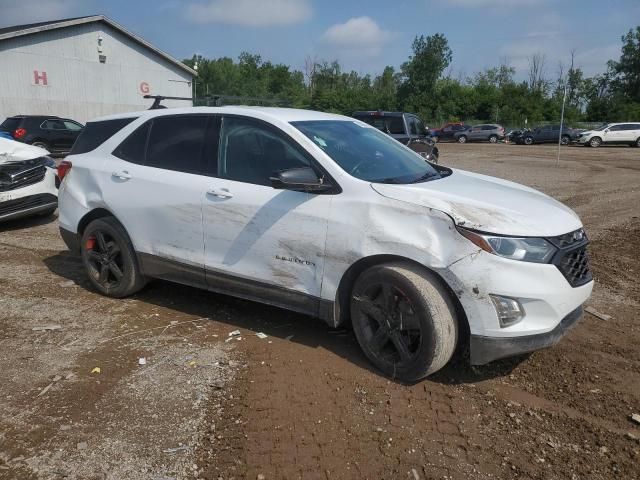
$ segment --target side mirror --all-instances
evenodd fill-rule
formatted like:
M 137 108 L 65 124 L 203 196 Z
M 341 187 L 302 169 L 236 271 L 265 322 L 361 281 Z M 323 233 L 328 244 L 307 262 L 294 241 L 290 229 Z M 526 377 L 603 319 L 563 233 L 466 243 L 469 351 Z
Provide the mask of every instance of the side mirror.
M 309 167 L 300 167 L 276 172 L 270 179 L 272 187 L 278 189 L 318 193 L 326 192 L 334 187 L 329 183 L 325 183 L 323 178 L 319 178 L 314 170 Z
M 611 130 L 608 128 L 604 130 L 604 133 L 607 133 Z

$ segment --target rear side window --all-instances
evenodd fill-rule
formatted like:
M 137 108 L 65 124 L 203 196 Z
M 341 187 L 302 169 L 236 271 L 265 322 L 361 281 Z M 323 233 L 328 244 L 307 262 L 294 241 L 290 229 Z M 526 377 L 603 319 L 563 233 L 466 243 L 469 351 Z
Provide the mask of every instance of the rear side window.
M 115 156 L 129 162 L 139 164 L 144 164 L 145 160 L 145 155 L 149 130 L 151 125 L 151 120 L 139 127 L 124 140 L 113 152 Z
M 134 118 L 123 118 L 121 119 L 107 120 L 87 123 L 82 132 L 74 143 L 70 155 L 87 153 L 94 150 L 120 130 L 136 119 Z
M 64 130 L 65 128 L 64 124 L 61 120 L 53 119 L 49 119 L 42 122 L 41 127 L 41 128 L 45 129 L 54 130 Z
M 207 174 L 207 163 L 204 156 L 205 140 L 208 122 L 210 117 L 202 115 L 181 115 L 154 118 L 148 143 L 147 158 L 145 164 L 147 166 L 190 173 Z
M 12 132 L 19 128 L 20 124 L 22 120 L 21 118 L 8 118 L 4 120 L 4 122 L 0 125 L 0 129 L 5 131 Z

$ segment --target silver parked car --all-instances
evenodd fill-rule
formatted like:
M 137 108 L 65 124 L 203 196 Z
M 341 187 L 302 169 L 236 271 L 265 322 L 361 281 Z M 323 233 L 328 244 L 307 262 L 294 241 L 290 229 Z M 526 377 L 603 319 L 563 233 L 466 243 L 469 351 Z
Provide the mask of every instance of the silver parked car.
M 504 138 L 504 129 L 501 125 L 495 124 L 483 124 L 481 125 L 471 126 L 466 129 L 454 134 L 454 139 L 460 143 L 464 143 L 474 141 L 487 141 L 491 143 L 495 143 Z

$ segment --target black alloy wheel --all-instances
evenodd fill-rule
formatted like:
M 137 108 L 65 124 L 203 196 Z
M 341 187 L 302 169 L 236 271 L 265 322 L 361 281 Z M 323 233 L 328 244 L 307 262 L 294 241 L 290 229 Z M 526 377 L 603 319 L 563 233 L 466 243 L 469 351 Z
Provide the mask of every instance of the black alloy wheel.
M 421 324 L 409 298 L 398 287 L 388 283 L 373 284 L 362 294 L 354 297 L 354 308 L 367 320 L 363 326 L 364 341 L 369 346 L 370 350 L 381 362 L 399 367 L 406 366 L 412 362 L 420 347 L 422 339 Z
M 89 275 L 106 290 L 111 290 L 118 287 L 124 276 L 124 266 L 121 250 L 114 238 L 104 231 L 96 230 L 87 239 L 84 246 L 86 250 Z

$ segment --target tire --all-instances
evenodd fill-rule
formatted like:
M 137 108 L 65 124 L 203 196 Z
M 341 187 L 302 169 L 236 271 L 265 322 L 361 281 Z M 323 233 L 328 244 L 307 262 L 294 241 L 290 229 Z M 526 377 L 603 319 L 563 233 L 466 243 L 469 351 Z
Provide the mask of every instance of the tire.
M 640 137 L 637 139 L 636 139 L 635 143 L 632 144 L 632 147 L 640 148 Z
M 355 335 L 366 357 L 380 370 L 387 375 L 405 382 L 417 381 L 439 370 L 449 362 L 456 348 L 458 336 L 458 327 L 454 306 L 447 292 L 434 274 L 405 263 L 389 263 L 372 267 L 361 274 L 356 281 L 351 296 L 351 319 Z
M 114 217 L 105 217 L 93 221 L 86 227 L 81 240 L 81 252 L 82 260 L 91 283 L 98 292 L 109 297 L 120 298 L 132 295 L 144 287 L 146 280 L 140 270 L 135 252 L 129 237 L 124 228 Z
M 589 146 L 593 148 L 596 148 L 602 145 L 602 140 L 601 138 L 596 136 L 597 137 L 592 137 L 589 141 Z
M 561 142 L 560 140 L 561 145 L 565 145 L 565 146 L 570 144 L 571 142 L 571 140 L 569 136 L 565 135 L 564 134 L 561 138 Z
M 49 146 L 46 142 L 38 140 L 35 140 L 31 145 L 33 146 L 42 148 L 50 152 L 51 151 Z
M 467 142 L 467 137 L 464 135 L 460 135 L 457 140 L 459 142 L 457 143 L 463 144 Z
M 534 141 L 533 138 L 528 136 L 524 138 L 523 143 L 526 145 L 533 145 Z
M 498 137 L 495 135 L 491 135 L 489 138 L 489 142 L 494 144 L 498 142 Z

